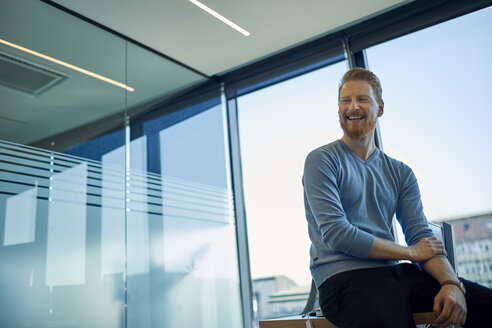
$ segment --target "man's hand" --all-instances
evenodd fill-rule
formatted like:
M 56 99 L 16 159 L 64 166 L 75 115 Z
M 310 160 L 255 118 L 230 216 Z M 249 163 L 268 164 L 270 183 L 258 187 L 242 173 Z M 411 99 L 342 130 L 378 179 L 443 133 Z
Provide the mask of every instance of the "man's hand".
M 435 237 L 433 236 L 431 237 L 423 238 L 418 241 L 415 245 L 409 247 L 410 255 L 410 260 L 414 262 L 421 262 L 426 261 L 431 258 L 437 255 L 442 255 L 446 256 L 447 254 L 444 247 L 443 243 Z
M 446 327 L 450 325 L 462 325 L 466 322 L 467 310 L 466 301 L 463 293 L 457 286 L 451 285 L 444 285 L 434 299 L 434 306 L 433 310 L 437 317 L 435 323 L 440 327 Z

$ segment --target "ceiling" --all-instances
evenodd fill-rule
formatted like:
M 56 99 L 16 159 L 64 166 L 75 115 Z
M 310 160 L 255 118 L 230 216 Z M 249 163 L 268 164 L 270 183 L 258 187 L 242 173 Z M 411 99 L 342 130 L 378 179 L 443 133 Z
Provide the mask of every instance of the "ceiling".
M 357 23 L 407 3 L 409 0 L 313 0 L 309 1 L 291 0 L 201 0 L 204 4 L 249 31 L 251 35 L 245 36 L 205 12 L 187 0 L 86 0 L 82 1 L 58 0 L 54 2 L 155 51 L 150 51 L 40 0 L 0 0 L 0 39 L 5 40 L 104 76 L 135 88 L 133 93 L 4 44 L 0 44 L 0 53 L 64 76 L 63 80 L 37 96 L 29 96 L 0 86 L 0 139 L 25 144 L 35 144 L 80 127 L 122 113 L 127 109 L 154 103 L 176 92 L 201 82 L 212 76 L 224 73 Z
M 199 8 L 187 0 L 147 0 L 143 1 L 125 0 L 86 0 L 82 1 L 64 0 L 54 0 L 59 4 L 185 64 L 209 76 L 223 73 L 310 40 L 354 24 L 409 2 L 408 0 L 275 0 L 201 0 L 202 3 L 250 32 L 250 36 L 243 35 Z

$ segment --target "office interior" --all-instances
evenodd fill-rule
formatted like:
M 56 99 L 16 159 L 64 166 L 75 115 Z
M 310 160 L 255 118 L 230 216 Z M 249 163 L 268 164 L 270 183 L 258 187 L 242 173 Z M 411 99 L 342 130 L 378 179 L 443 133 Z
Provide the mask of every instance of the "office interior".
M 492 0 L 420 0 L 330 1 L 258 0 L 238 1 L 210 0 L 201 2 L 247 30 L 248 35 L 233 28 L 203 10 L 191 0 L 135 1 L 0 0 L 0 327 L 253 327 L 257 323 L 258 303 L 254 300 L 248 230 L 248 207 L 244 195 L 238 98 L 332 66 L 372 68 L 368 49 L 469 15 L 492 18 Z M 464 74 L 461 62 L 473 61 L 472 55 L 489 50 L 490 36 L 478 41 L 484 48 L 469 49 L 469 56 L 453 63 L 457 75 Z M 475 73 L 491 81 L 491 61 L 478 63 Z M 471 39 L 492 28 L 492 20 L 487 20 L 466 36 Z M 433 69 L 422 80 L 433 78 L 440 84 L 439 72 L 451 68 L 446 66 Z M 483 221 L 488 230 L 492 227 L 492 203 Z M 378 127 L 376 143 L 382 149 L 386 132 Z M 398 70 L 407 64 L 395 62 L 394 71 L 399 79 Z M 480 92 L 481 104 L 487 107 L 487 95 Z M 481 129 L 473 139 L 482 139 L 486 132 Z M 479 179 L 492 182 L 490 171 Z M 457 78 L 455 83 L 474 84 Z M 439 48 L 439 37 L 432 42 Z M 441 52 L 443 61 L 450 54 Z

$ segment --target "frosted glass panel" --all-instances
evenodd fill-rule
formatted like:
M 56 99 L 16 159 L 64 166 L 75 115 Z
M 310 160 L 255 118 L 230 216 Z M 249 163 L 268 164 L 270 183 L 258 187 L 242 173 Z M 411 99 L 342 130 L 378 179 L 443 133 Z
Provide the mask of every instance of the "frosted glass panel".
M 125 169 L 121 167 L 121 163 L 125 163 L 125 149 L 123 145 L 101 156 L 102 158 L 102 173 L 101 192 L 102 196 L 101 203 L 101 270 L 101 276 L 116 274 L 123 275 L 125 268 L 125 211 L 124 207 L 125 191 Z
M 101 163 L 7 142 L 0 142 L 0 239 L 0 286 L 0 327 L 124 327 L 125 304 L 123 276 L 124 252 L 124 230 L 117 231 L 124 227 L 124 193 L 118 194 L 115 186 L 124 184 L 124 169 L 113 165 L 102 170 Z M 105 180 L 110 196 L 101 194 L 101 187 Z M 123 238 L 107 238 L 108 230 L 110 236 L 122 234 Z M 102 216 L 106 216 L 105 231 L 101 222 Z M 104 198 L 112 199 L 105 205 Z
M 33 242 L 34 238 L 36 215 L 37 182 L 35 182 L 35 186 L 27 190 L 9 198 L 6 203 L 6 216 L 4 238 L 4 246 Z
M 148 253 L 151 254 L 149 271 L 145 273 L 137 272 L 128 274 L 128 301 L 128 327 L 179 327 L 183 328 L 216 327 L 242 327 L 238 286 L 238 278 L 234 227 L 228 224 L 181 219 L 165 218 L 155 215 L 148 215 L 149 226 L 160 227 L 164 234 L 153 232 L 149 245 Z M 142 261 L 129 255 L 129 263 Z M 138 221 L 143 218 L 135 215 L 128 219 Z M 134 234 L 129 229 L 129 235 Z
M 50 188 L 48 224 L 47 260 L 46 285 L 51 286 L 79 285 L 85 283 L 86 210 L 86 189 L 87 167 L 86 163 L 82 163 L 61 173 L 59 173 L 50 177 Z

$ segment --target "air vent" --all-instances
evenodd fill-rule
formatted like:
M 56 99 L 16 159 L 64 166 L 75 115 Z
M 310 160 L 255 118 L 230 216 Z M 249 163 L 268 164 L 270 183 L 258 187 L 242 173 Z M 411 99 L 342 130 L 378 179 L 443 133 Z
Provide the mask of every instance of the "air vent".
M 17 58 L 11 55 L 0 52 L 0 87 L 26 95 L 35 97 L 51 88 L 67 77 L 37 64 L 31 63 L 23 59 Z

